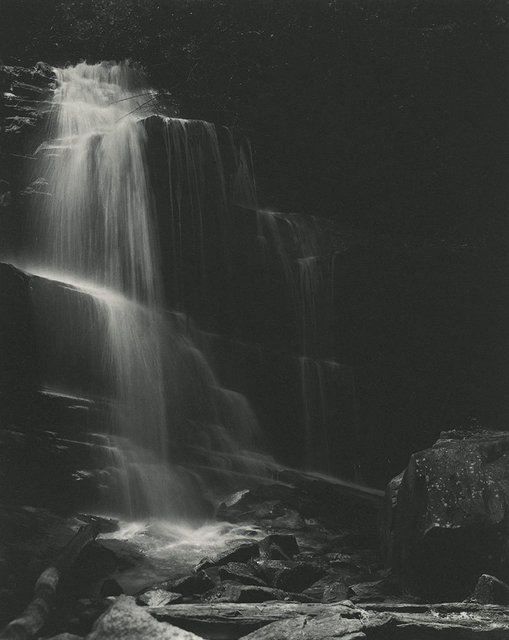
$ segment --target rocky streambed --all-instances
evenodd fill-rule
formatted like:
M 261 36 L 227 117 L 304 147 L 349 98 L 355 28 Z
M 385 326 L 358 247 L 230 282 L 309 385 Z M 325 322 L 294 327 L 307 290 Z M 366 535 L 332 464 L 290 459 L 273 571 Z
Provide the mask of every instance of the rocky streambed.
M 434 447 L 414 455 L 404 473 L 390 484 L 386 494 L 328 478 L 282 469 L 272 481 L 262 481 L 232 495 L 219 506 L 215 522 L 195 529 L 203 533 L 185 541 L 185 530 L 172 529 L 173 543 L 161 546 L 162 535 L 148 526 L 134 535 L 117 523 L 100 519 L 101 533 L 81 553 L 60 588 L 56 607 L 40 637 L 78 638 L 151 638 L 263 639 L 382 638 L 509 638 L 509 589 L 506 585 L 506 512 L 509 433 L 478 431 L 445 432 Z M 4 506 L 2 540 L 2 614 L 4 623 L 22 610 L 29 599 L 32 581 L 77 527 L 88 520 L 87 516 L 62 518 L 40 509 Z M 487 546 L 486 540 L 494 531 L 499 546 Z M 158 559 L 166 555 L 166 564 L 157 571 Z M 487 537 L 475 537 L 482 530 Z

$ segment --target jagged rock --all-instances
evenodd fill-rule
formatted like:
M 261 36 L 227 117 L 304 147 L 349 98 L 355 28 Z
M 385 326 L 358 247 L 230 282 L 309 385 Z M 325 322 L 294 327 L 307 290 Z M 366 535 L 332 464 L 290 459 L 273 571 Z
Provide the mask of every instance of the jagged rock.
M 327 575 L 314 583 L 303 591 L 303 595 L 306 595 L 316 601 L 324 603 L 340 602 L 347 599 L 347 586 L 344 581 L 333 575 Z
M 321 578 L 324 574 L 326 570 L 315 564 L 307 562 L 272 560 L 261 560 L 258 565 L 261 574 L 266 583 L 274 587 L 288 592 L 297 593 L 301 592 Z
M 215 566 L 214 560 L 210 558 L 206 557 L 208 558 L 203 558 L 193 569 L 194 572 L 199 572 Z
M 274 582 L 274 587 L 287 591 L 296 592 L 300 592 L 310 586 L 323 576 L 325 572 L 322 568 L 314 564 L 308 563 L 300 562 L 292 567 L 286 567 L 276 574 Z
M 286 554 L 277 544 L 273 543 L 266 546 L 263 553 L 263 557 L 269 560 L 280 560 L 282 561 L 291 559 L 291 557 Z
M 145 609 L 136 605 L 132 597 L 120 596 L 107 612 L 102 615 L 96 623 L 91 633 L 87 635 L 86 640 L 145 640 L 152 638 L 159 640 L 201 640 L 199 636 L 166 623 L 157 622 Z
M 213 565 L 203 570 L 206 576 L 216 585 L 220 584 L 220 583 L 222 579 L 220 575 L 220 571 L 222 568 L 222 566 L 217 566 Z
M 257 562 L 257 566 L 264 581 L 270 585 L 274 585 L 277 575 L 282 571 L 289 568 L 294 567 L 296 563 L 293 561 L 287 561 L 267 559 L 264 559 Z
M 322 595 L 321 602 L 326 604 L 344 601 L 347 599 L 347 588 L 344 582 L 338 580 L 331 583 L 326 586 L 324 590 Z
M 258 544 L 261 556 L 272 559 L 291 559 L 300 552 L 300 550 L 295 536 L 288 534 L 270 534 L 261 540 Z M 271 552 L 275 546 L 284 554 L 284 558 L 275 558 L 270 556 Z
M 250 603 L 263 602 L 275 600 L 284 600 L 287 594 L 281 590 L 263 586 L 247 585 L 243 585 L 232 582 L 226 582 L 221 585 L 211 597 L 214 600 L 221 602 L 244 603 Z
M 472 595 L 472 600 L 473 600 L 481 604 L 494 604 L 505 605 L 509 604 L 509 586 L 505 583 L 491 575 L 482 574 L 479 579 Z
M 83 640 L 82 636 L 76 635 L 72 633 L 65 632 L 57 635 L 50 638 L 47 639 L 49 640 Z
M 251 585 L 266 586 L 263 580 L 255 574 L 253 567 L 244 563 L 232 562 L 220 567 L 218 571 L 219 577 L 223 580 L 238 582 L 245 585 Z
M 271 585 L 275 583 L 274 582 L 278 573 L 284 569 L 288 567 L 293 567 L 295 563 L 289 560 L 288 561 L 278 560 L 270 560 L 259 560 L 256 564 L 261 576 L 266 583 Z
M 172 582 L 161 583 L 159 587 L 171 592 L 178 593 L 185 596 L 200 595 L 215 587 L 214 582 L 208 577 L 204 571 L 200 571 L 195 574 L 187 576 Z
M 247 562 L 259 556 L 260 553 L 259 548 L 257 543 L 245 543 L 232 550 L 228 550 L 212 559 L 208 558 L 203 559 L 193 570 L 197 572 L 214 566 L 222 566 L 234 562 L 242 563 Z
M 178 603 L 182 601 L 182 594 L 168 591 L 161 589 L 152 589 L 139 595 L 136 599 L 136 603 L 141 606 L 145 606 L 154 607 L 163 606 L 174 603 Z
M 509 537 L 509 432 L 471 431 L 443 432 L 434 446 L 413 455 L 404 473 L 394 509 L 385 519 L 384 540 L 392 546 L 385 553 L 391 560 L 392 569 L 401 579 L 403 587 L 409 592 L 431 601 L 450 601 L 464 599 L 472 593 L 479 575 L 484 573 L 497 576 L 503 580 L 509 580 L 509 557 L 507 553 L 507 541 Z M 392 504 L 394 491 L 389 488 L 386 509 Z
M 360 583 L 348 586 L 347 596 L 353 603 L 359 603 L 364 601 L 373 602 L 379 599 L 384 600 L 389 591 L 388 586 L 384 580 L 373 581 Z

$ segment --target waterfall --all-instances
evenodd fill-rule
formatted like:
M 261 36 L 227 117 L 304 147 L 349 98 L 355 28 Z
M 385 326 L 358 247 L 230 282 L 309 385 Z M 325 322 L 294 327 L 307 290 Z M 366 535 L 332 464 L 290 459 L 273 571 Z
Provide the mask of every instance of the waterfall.
M 55 109 L 50 128 L 51 141 L 40 146 L 39 153 L 52 197 L 46 199 L 39 221 L 38 236 L 39 262 L 50 268 L 145 301 L 149 307 L 159 306 L 160 284 L 152 223 L 152 201 L 147 171 L 146 150 L 146 132 L 138 124 L 140 117 L 147 114 L 150 92 L 143 88 L 143 76 L 134 66 L 105 64 L 89 65 L 82 63 L 74 67 L 57 70 L 58 88 L 54 97 Z
M 58 349 L 57 362 L 47 362 L 45 388 L 66 390 L 67 380 L 58 379 L 66 351 L 75 347 L 72 336 L 94 334 L 93 344 L 101 351 L 99 377 L 104 379 L 101 392 L 109 396 L 109 438 L 115 489 L 115 509 L 125 516 L 190 517 L 202 490 L 196 491 L 196 474 L 181 469 L 189 460 L 208 468 L 213 462 L 235 471 L 261 471 L 263 467 L 242 451 L 253 444 L 258 424 L 245 399 L 221 388 L 203 355 L 193 343 L 184 323 L 165 311 L 160 250 L 156 221 L 158 216 L 148 159 L 148 121 L 154 117 L 162 126 L 169 172 L 167 188 L 170 194 L 171 257 L 169 264 L 179 288 L 185 286 L 182 232 L 191 233 L 201 276 L 207 276 L 203 243 L 206 210 L 204 162 L 216 166 L 215 189 L 219 192 L 220 216 L 226 211 L 225 184 L 214 125 L 171 119 L 158 114 L 157 95 L 148 88 L 142 72 L 134 65 L 109 63 L 79 65 L 57 70 L 58 81 L 48 139 L 37 151 L 38 179 L 45 182 L 45 195 L 35 198 L 34 241 L 26 264 L 27 271 L 62 284 L 56 299 L 51 299 L 46 289 L 38 294 L 38 304 L 54 342 L 70 340 Z M 85 352 L 78 360 L 84 361 L 91 356 Z
M 340 465 L 342 473 L 354 477 L 355 473 L 347 456 L 358 450 L 356 430 L 358 420 L 354 387 L 353 372 L 336 361 L 333 327 L 335 261 L 342 248 L 342 240 L 334 235 L 333 230 L 327 228 L 327 222 L 313 217 L 279 212 L 257 208 L 258 245 L 262 247 L 261 262 L 271 267 L 270 274 L 279 273 L 285 283 L 287 302 L 292 310 L 295 339 L 292 345 L 300 400 L 300 425 L 303 431 L 304 451 L 302 462 L 308 470 L 329 473 Z

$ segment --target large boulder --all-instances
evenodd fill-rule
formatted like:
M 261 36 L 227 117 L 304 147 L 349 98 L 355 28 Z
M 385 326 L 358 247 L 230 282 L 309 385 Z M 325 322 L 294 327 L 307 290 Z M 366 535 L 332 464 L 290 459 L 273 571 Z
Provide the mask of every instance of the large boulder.
M 404 589 L 429 601 L 464 599 L 472 592 L 480 575 L 490 574 L 506 582 L 509 577 L 509 432 L 477 431 L 445 431 L 431 448 L 414 454 L 402 476 L 390 483 L 387 492 L 386 510 L 382 534 L 387 558 L 394 572 L 399 576 Z

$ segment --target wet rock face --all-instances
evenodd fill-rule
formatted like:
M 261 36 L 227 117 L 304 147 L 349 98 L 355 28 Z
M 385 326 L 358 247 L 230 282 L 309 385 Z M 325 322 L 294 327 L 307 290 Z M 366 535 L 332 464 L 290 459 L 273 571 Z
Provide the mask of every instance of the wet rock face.
M 0 370 L 0 420 L 5 421 L 13 420 L 25 414 L 26 408 L 35 389 L 36 353 L 33 310 L 30 294 L 30 282 L 27 276 L 10 265 L 0 264 L 0 307 L 3 311 L 0 315 L 0 351 L 1 355 Z
M 471 599 L 481 604 L 490 604 L 509 605 L 509 586 L 495 577 L 484 574 L 480 576 Z
M 509 502 L 509 432 L 461 431 L 444 432 L 433 447 L 413 455 L 402 477 L 399 489 L 394 481 L 389 487 L 386 508 L 386 522 L 383 537 L 389 547 L 386 551 L 392 567 L 401 577 L 403 588 L 430 601 L 446 600 L 451 601 L 466 598 L 473 590 L 480 574 L 487 573 L 507 582 L 509 575 L 509 522 L 507 506 Z
M 24 134 L 23 127 L 19 127 L 19 123 L 25 121 L 28 126 L 35 126 L 44 112 L 48 110 L 47 101 L 56 85 L 56 77 L 52 68 L 44 62 L 40 62 L 33 68 L 27 68 L 15 66 L 3 66 L 0 71 L 1 91 L 2 89 L 3 123 L 6 134 Z
M 35 178 L 32 174 L 32 156 L 44 137 L 45 124 L 51 108 L 51 94 L 56 84 L 56 76 L 47 63 L 39 62 L 33 69 L 14 66 L 0 66 L 0 146 L 2 150 L 0 157 L 0 253 L 4 255 L 16 254 L 20 247 L 25 229 L 29 195 L 39 187 L 28 184 Z
M 214 583 L 209 578 L 204 571 L 200 571 L 193 575 L 187 576 L 170 583 L 163 583 L 162 587 L 171 592 L 180 594 L 185 596 L 189 596 L 202 594 L 214 587 Z

